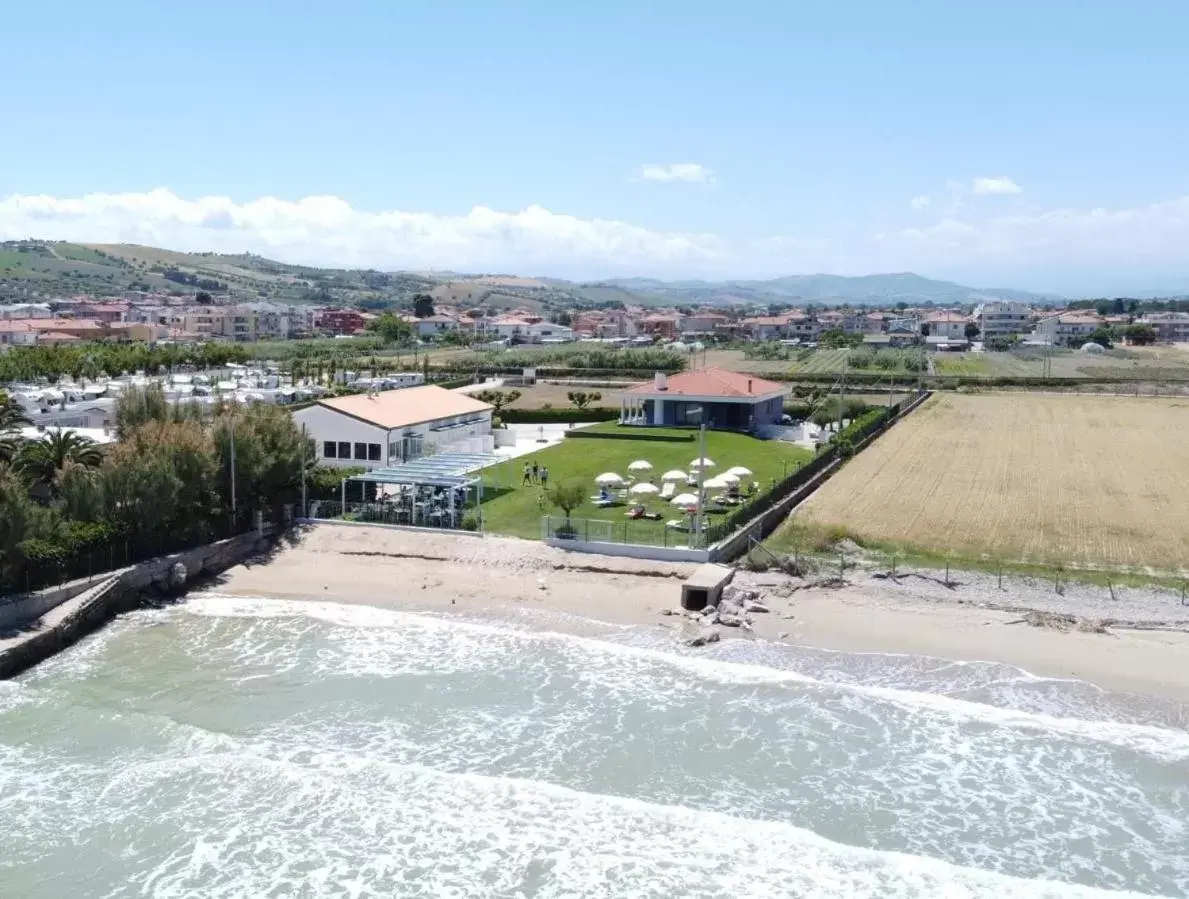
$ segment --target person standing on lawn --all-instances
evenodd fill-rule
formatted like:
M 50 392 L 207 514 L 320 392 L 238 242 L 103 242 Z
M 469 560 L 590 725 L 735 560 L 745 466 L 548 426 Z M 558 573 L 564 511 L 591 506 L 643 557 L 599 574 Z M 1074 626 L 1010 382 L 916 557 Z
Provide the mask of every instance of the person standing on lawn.
M 549 476 L 548 467 L 542 466 L 539 473 L 540 483 L 543 488 L 547 488 L 548 476 Z
M 531 483 L 530 465 L 526 462 L 523 467 L 523 475 L 522 486 L 527 485 Z

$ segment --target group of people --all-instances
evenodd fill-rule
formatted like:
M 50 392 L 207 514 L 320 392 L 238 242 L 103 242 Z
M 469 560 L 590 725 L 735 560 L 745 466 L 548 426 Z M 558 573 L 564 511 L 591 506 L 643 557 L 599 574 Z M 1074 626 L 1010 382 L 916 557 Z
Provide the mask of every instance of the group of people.
M 544 466 L 540 466 L 534 461 L 531 465 L 526 462 L 523 467 L 523 475 L 522 486 L 534 484 L 538 484 L 543 487 L 547 487 L 549 474 L 548 468 Z

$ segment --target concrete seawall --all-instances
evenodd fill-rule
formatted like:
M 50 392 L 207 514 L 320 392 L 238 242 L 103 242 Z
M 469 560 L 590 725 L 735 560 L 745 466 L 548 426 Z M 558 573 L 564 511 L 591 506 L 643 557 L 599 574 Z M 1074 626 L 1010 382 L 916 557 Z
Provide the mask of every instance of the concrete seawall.
M 12 677 L 66 648 L 99 628 L 118 615 L 139 608 L 144 602 L 143 592 L 156 585 L 165 585 L 179 562 L 185 569 L 187 583 L 217 574 L 267 550 L 272 541 L 266 536 L 253 532 L 202 547 L 149 560 L 112 573 L 104 578 L 77 581 L 6 601 L 0 607 L 0 651 L 0 679 Z

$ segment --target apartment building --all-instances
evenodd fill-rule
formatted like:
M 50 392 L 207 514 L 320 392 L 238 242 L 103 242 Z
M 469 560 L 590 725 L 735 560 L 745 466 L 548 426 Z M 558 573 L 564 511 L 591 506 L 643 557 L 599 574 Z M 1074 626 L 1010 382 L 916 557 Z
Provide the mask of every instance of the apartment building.
M 1066 346 L 1082 342 L 1095 331 L 1104 326 L 1104 318 L 1092 312 L 1074 312 L 1048 316 L 1037 323 L 1033 338 L 1053 346 Z
M 1033 314 L 1031 308 L 1025 304 L 1016 302 L 993 301 L 979 305 L 975 310 L 973 318 L 980 326 L 980 339 L 985 341 L 993 338 L 1024 334 L 1031 330 Z
M 1148 325 L 1155 330 L 1158 340 L 1164 342 L 1189 342 L 1189 313 L 1181 312 L 1156 312 L 1147 314 L 1135 320 L 1137 324 Z

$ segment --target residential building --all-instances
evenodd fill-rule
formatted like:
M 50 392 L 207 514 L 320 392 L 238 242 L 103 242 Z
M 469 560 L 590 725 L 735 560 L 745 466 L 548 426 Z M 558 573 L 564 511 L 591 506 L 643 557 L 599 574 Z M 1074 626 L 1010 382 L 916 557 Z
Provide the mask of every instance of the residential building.
M 53 318 L 54 316 L 48 304 L 42 303 L 15 303 L 0 305 L 0 320 L 28 319 L 37 318 Z
M 951 311 L 941 311 L 929 314 L 924 317 L 922 325 L 927 327 L 927 337 L 935 337 L 947 340 L 966 342 L 965 330 L 969 321 L 967 317 Z
M 739 323 L 745 335 L 755 341 L 767 341 L 779 339 L 785 336 L 785 331 L 789 321 L 787 317 L 781 316 L 759 316 L 744 319 Z
M 324 399 L 305 409 L 293 413 L 293 418 L 315 443 L 319 464 L 339 468 L 362 467 L 370 469 L 388 467 L 408 460 L 449 450 L 471 452 L 490 452 L 493 447 L 491 406 L 465 394 L 429 385 L 381 392 Z
M 750 431 L 780 422 L 787 388 L 782 384 L 714 367 L 710 367 L 668 376 L 658 372 L 652 381 L 641 383 L 627 389 L 622 396 L 621 423 L 655 426 L 694 426 L 704 423 L 710 428 L 743 431 Z
M 1104 321 L 1102 317 L 1093 312 L 1079 311 L 1048 316 L 1037 323 L 1033 336 L 1033 340 L 1038 340 L 1053 346 L 1066 346 L 1083 342 L 1090 334 L 1104 326 Z
M 823 329 L 821 323 L 815 318 L 804 313 L 794 312 L 786 316 L 785 334 L 787 338 L 800 340 L 806 342 L 816 340 Z
M 38 342 L 38 332 L 28 320 L 0 320 L 0 346 L 32 346 Z
M 866 314 L 863 318 L 863 329 L 865 333 L 872 334 L 876 334 L 883 333 L 887 330 L 889 321 L 892 317 L 889 313 L 883 312 L 873 312 Z
M 973 317 L 980 327 L 979 338 L 983 341 L 999 337 L 1008 337 L 1027 333 L 1032 329 L 1033 314 L 1031 308 L 1022 302 L 992 301 L 979 305 L 975 310 Z
M 1189 313 L 1181 312 L 1152 312 L 1137 319 L 1136 323 L 1151 326 L 1156 332 L 1158 340 L 1165 342 L 1189 342 Z
M 712 336 L 732 321 L 729 317 L 720 313 L 701 311 L 697 311 L 691 315 L 683 317 L 678 324 L 683 335 L 694 336 Z
M 678 336 L 678 327 L 680 319 L 677 315 L 665 314 L 653 314 L 640 317 L 635 321 L 639 333 L 661 339 L 676 340 Z
M 449 316 L 441 314 L 435 314 L 427 317 L 419 318 L 412 316 L 406 316 L 405 320 L 412 326 L 417 336 L 422 338 L 434 336 L 448 331 L 457 330 L 458 322 Z
M 108 324 L 125 321 L 130 308 L 127 303 L 86 303 L 76 308 L 73 313 L 74 317 L 90 319 Z
M 336 335 L 359 333 L 365 329 L 366 321 L 359 312 L 351 309 L 337 308 L 316 309 L 314 320 L 314 328 Z

